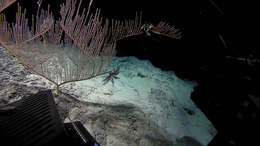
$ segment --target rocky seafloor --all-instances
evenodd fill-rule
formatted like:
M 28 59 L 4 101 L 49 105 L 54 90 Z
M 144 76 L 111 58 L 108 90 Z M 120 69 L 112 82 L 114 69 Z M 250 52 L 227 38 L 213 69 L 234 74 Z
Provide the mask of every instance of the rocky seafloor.
M 174 92 L 168 94 L 165 90 L 167 80 L 156 80 L 157 77 L 149 78 L 149 74 L 141 70 L 133 72 L 125 70 L 133 68 L 129 67 L 120 67 L 122 69 L 119 81 L 115 80 L 115 85 L 110 83 L 104 86 L 100 82 L 104 77 L 99 78 L 85 82 L 74 83 L 62 86 L 60 95 L 53 93 L 61 118 L 66 122 L 80 120 L 101 145 L 108 146 L 140 145 L 149 146 L 186 146 L 207 145 L 216 133 L 215 129 L 203 114 L 191 101 L 185 100 L 181 101 L 183 95 L 188 100 L 194 84 L 185 83 L 185 82 L 173 77 L 175 81 L 179 80 L 181 84 L 176 83 Z M 0 104 L 4 105 L 11 102 L 16 101 L 22 98 L 36 93 L 43 90 L 54 89 L 54 85 L 43 78 L 34 74 L 18 62 L 16 58 L 8 53 L 6 49 L 0 47 Z M 159 83 L 163 87 L 157 88 L 158 84 L 154 84 L 152 87 L 139 89 L 133 87 L 135 85 L 128 82 L 133 81 L 142 81 L 147 80 L 150 84 L 150 79 Z M 114 60 L 114 65 L 120 62 L 122 66 L 127 62 L 130 64 L 138 60 L 129 58 L 120 59 Z M 182 86 L 188 86 L 187 94 Z M 139 64 L 148 64 L 146 62 Z M 174 95 L 172 99 L 170 95 Z M 202 126 L 204 123 L 205 127 Z M 136 95 L 136 97 L 131 96 Z

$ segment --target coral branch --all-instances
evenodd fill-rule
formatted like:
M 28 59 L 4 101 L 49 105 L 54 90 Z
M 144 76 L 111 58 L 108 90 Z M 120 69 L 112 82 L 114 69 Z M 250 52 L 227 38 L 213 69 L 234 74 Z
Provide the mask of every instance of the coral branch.
M 93 0 L 89 0 L 88 9 L 82 9 L 83 0 L 68 0 L 63 4 L 61 5 L 60 14 L 61 18 L 59 20 L 55 20 L 50 12 L 50 6 L 45 12 L 42 7 L 42 0 L 38 0 L 38 5 L 36 14 L 29 20 L 26 16 L 26 8 L 23 12 L 18 3 L 18 9 L 16 15 L 16 21 L 11 24 L 7 22 L 6 17 L 2 14 L 0 14 L 0 43 L 19 59 L 18 60 L 32 71 L 50 81 L 56 85 L 58 90 L 61 85 L 67 83 L 89 79 L 109 72 L 105 71 L 106 67 L 112 62 L 113 58 L 116 54 L 116 44 L 119 40 L 146 32 L 148 35 L 150 31 L 155 33 L 177 39 L 181 37 L 179 30 L 171 26 L 167 23 L 161 22 L 155 27 L 152 25 L 142 25 L 142 14 L 136 13 L 135 20 L 126 20 L 124 21 L 103 19 L 101 16 L 101 12 L 98 8 L 94 13 L 91 12 L 91 8 Z M 17 0 L 0 0 L 0 12 L 1 12 Z M 117 79 L 118 70 L 109 75 L 113 83 L 113 78 Z
M 171 26 L 167 23 L 163 22 L 159 22 L 159 24 L 155 27 L 152 28 L 151 31 L 157 34 L 163 35 L 169 37 L 176 39 L 180 39 L 181 37 L 181 32 L 173 26 Z
M 0 13 L 6 9 L 8 7 L 17 1 L 18 0 L 0 0 Z

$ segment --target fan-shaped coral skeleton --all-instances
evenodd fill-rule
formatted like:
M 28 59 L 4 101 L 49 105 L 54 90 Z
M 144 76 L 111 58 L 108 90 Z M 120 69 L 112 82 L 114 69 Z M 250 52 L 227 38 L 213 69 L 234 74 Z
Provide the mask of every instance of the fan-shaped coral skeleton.
M 32 26 L 28 26 L 29 20 L 26 16 L 26 10 L 22 11 L 22 9 L 19 5 L 16 15 L 16 22 L 11 24 L 7 22 L 4 14 L 0 14 L 0 43 L 6 48 L 24 65 L 36 74 L 40 75 L 56 85 L 56 89 L 58 92 L 60 86 L 66 83 L 85 80 L 110 72 L 105 70 L 106 68 L 111 62 L 116 53 L 115 47 L 118 40 L 131 36 L 140 34 L 146 32 L 151 31 L 158 34 L 162 34 L 177 39 L 181 38 L 178 30 L 166 23 L 161 22 L 156 26 L 149 26 L 147 30 L 147 25 L 142 25 L 141 15 L 137 14 L 134 20 L 127 20 L 123 21 L 103 19 L 100 15 L 100 11 L 98 8 L 94 13 L 90 13 L 90 8 L 93 0 L 90 0 L 88 8 L 80 12 L 82 5 L 82 0 L 69 0 L 60 6 L 60 14 L 61 18 L 59 20 L 55 20 L 49 9 L 47 10 L 40 9 L 42 0 L 38 0 L 38 13 L 30 19 Z M 0 12 L 4 11 L 7 7 L 17 1 L 15 0 L 0 0 Z

